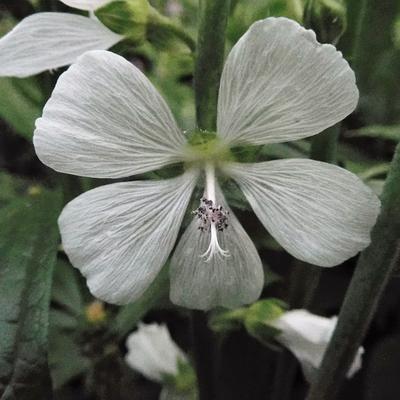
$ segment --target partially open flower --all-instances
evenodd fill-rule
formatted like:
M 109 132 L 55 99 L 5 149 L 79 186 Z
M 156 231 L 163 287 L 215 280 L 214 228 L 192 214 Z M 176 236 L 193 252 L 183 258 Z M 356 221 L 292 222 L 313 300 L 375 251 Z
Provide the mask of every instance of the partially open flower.
M 179 364 L 188 362 L 186 356 L 183 352 L 172 339 L 166 326 L 157 324 L 146 324 L 140 323 L 137 331 L 133 332 L 128 337 L 126 343 L 128 351 L 125 358 L 128 365 L 149 379 L 156 382 L 161 383 L 165 382 L 168 376 L 177 376 Z
M 370 232 L 379 211 L 379 200 L 355 175 L 337 166 L 305 159 L 290 159 L 248 164 L 234 162 L 230 148 L 242 144 L 260 145 L 295 140 L 314 135 L 344 118 L 356 107 L 358 96 L 354 74 L 340 53 L 332 46 L 318 43 L 313 32 L 286 18 L 268 18 L 254 24 L 233 48 L 227 59 L 222 75 L 219 94 L 217 133 L 199 134 L 206 142 L 199 144 L 195 137 L 187 138 L 178 127 L 167 105 L 147 78 L 135 67 L 118 55 L 104 51 L 87 52 L 60 78 L 36 126 L 34 145 L 39 158 L 57 171 L 96 178 L 120 178 L 155 170 L 174 163 L 183 162 L 185 173 L 173 179 L 116 183 L 97 188 L 81 195 L 66 206 L 59 219 L 63 246 L 73 265 L 83 273 L 93 294 L 103 300 L 119 304 L 134 301 L 146 290 L 167 260 L 175 244 L 183 217 L 199 175 L 204 174 L 204 192 L 193 220 L 184 233 L 172 257 L 170 267 L 172 302 L 191 308 L 208 309 L 216 306 L 235 307 L 256 301 L 263 287 L 263 267 L 256 248 L 228 205 L 218 184 L 218 174 L 222 173 L 236 180 L 259 219 L 280 244 L 292 255 L 309 263 L 326 267 L 336 265 L 353 256 L 370 243 Z
M 311 383 L 314 381 L 318 369 L 322 361 L 325 352 L 337 323 L 337 317 L 327 318 L 312 314 L 306 310 L 299 309 L 286 312 L 282 316 L 271 322 L 268 323 L 281 331 L 275 338 L 279 342 L 290 350 L 294 354 L 301 364 L 306 379 Z M 348 372 L 346 377 L 350 378 L 362 367 L 362 356 L 364 349 L 360 347 Z

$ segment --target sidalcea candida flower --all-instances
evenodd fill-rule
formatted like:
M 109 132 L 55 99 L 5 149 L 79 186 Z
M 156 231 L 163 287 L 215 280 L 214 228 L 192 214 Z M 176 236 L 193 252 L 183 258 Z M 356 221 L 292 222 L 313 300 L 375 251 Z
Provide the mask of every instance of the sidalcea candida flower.
M 137 330 L 129 335 L 126 342 L 127 349 L 127 353 L 125 357 L 126 362 L 129 366 L 142 374 L 150 380 L 161 383 L 169 376 L 177 376 L 180 362 L 183 364 L 188 363 L 187 357 L 172 339 L 166 326 L 155 323 L 151 324 L 146 324 L 140 323 Z
M 268 323 L 281 331 L 275 338 L 279 342 L 290 350 L 294 354 L 301 364 L 304 375 L 311 384 L 315 380 L 316 374 L 321 363 L 325 352 L 337 323 L 337 317 L 328 318 L 319 316 L 302 309 L 288 311 L 277 319 Z M 364 349 L 360 347 L 347 374 L 347 378 L 351 378 L 362 366 L 362 356 Z
M 292 159 L 254 163 L 235 162 L 230 148 L 243 144 L 260 145 L 295 140 L 314 135 L 344 118 L 356 107 L 358 96 L 354 74 L 340 53 L 331 45 L 319 44 L 313 32 L 286 18 L 268 18 L 254 24 L 232 49 L 224 65 L 219 92 L 217 133 L 193 134 L 189 139 L 178 127 L 166 103 L 143 74 L 120 56 L 104 51 L 87 52 L 60 78 L 36 126 L 34 144 L 39 158 L 47 165 L 60 172 L 96 178 L 122 178 L 158 169 L 173 163 L 183 162 L 185 173 L 172 179 L 115 183 L 86 192 L 68 204 L 59 218 L 63 246 L 73 265 L 83 273 L 93 294 L 99 298 L 112 303 L 126 303 L 136 300 L 148 287 L 167 260 L 173 248 L 193 190 L 200 176 L 204 176 L 204 193 L 192 221 L 178 243 L 170 262 L 171 298 L 178 305 L 205 310 L 217 306 L 235 307 L 257 300 L 263 287 L 263 270 L 260 258 L 253 243 L 226 202 L 218 182 L 218 177 L 224 175 L 235 180 L 265 227 L 290 254 L 309 263 L 326 267 L 334 266 L 353 256 L 370 243 L 370 232 L 379 211 L 379 200 L 354 174 L 336 166 L 306 159 Z
M 197 397 L 197 386 L 195 373 L 186 355 L 178 346 L 171 337 L 167 327 L 156 323 L 150 324 L 146 324 L 140 323 L 137 330 L 129 335 L 126 342 L 127 349 L 127 353 L 125 357 L 126 363 L 133 369 L 144 375 L 148 379 L 163 385 L 163 388 L 160 394 L 159 400 L 195 400 Z
M 111 31 L 97 19 L 74 14 L 55 12 L 40 12 L 27 17 L 18 24 L 6 35 L 0 39 L 0 76 L 23 78 L 49 70 L 72 64 L 78 57 L 87 51 L 108 49 L 123 39 L 123 37 Z M 89 11 L 93 17 L 93 12 L 112 0 L 60 0 L 66 5 L 79 9 Z

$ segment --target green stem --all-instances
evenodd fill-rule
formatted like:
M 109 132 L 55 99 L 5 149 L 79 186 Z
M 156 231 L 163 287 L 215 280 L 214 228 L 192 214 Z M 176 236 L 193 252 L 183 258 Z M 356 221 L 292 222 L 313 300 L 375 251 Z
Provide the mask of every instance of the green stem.
M 309 392 L 308 400 L 327 400 L 334 399 L 338 392 L 347 372 L 368 328 L 384 289 L 392 273 L 399 256 L 400 244 L 400 143 L 396 150 L 382 196 L 382 209 L 371 235 L 371 244 L 361 255 L 358 262 L 351 282 L 346 294 L 341 310 L 337 326 L 324 357 L 317 379 Z
M 197 55 L 194 78 L 194 82 L 196 105 L 196 113 L 198 128 L 215 132 L 216 126 L 217 105 L 219 84 L 224 58 L 225 33 L 230 7 L 230 0 L 204 0 L 200 2 L 200 15 L 198 36 Z
M 200 129 L 214 131 L 216 127 L 217 105 L 219 82 L 222 70 L 224 58 L 225 34 L 230 7 L 230 0 L 200 0 L 199 9 L 199 23 L 196 64 L 194 74 L 194 82 L 197 124 Z M 199 387 L 199 400 L 208 400 L 216 398 L 216 391 L 214 379 L 215 375 L 215 362 L 214 357 L 215 341 L 212 333 L 208 327 L 206 314 L 200 311 L 192 311 L 192 327 L 195 361 Z

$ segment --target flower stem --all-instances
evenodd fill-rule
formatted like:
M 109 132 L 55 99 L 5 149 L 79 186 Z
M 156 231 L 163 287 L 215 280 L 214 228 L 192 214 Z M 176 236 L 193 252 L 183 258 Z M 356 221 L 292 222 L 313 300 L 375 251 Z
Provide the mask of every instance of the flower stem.
M 230 6 L 230 0 L 199 0 L 199 25 L 196 62 L 194 74 L 194 82 L 197 124 L 200 129 L 215 131 L 216 125 L 218 89 L 224 58 L 225 33 Z M 213 334 L 208 327 L 206 314 L 200 311 L 192 311 L 192 328 L 196 369 L 199 387 L 199 400 L 216 399 L 215 376 L 215 362 L 214 358 L 215 348 L 215 340 Z
M 335 398 L 345 378 L 346 373 L 363 339 L 387 283 L 399 258 L 400 246 L 400 143 L 396 150 L 388 177 L 385 184 L 382 196 L 382 209 L 371 235 L 371 244 L 361 255 L 343 303 L 336 329 L 326 352 L 315 383 L 311 388 L 307 400 L 329 400 Z
M 215 132 L 216 127 L 217 105 L 219 83 L 223 65 L 224 55 L 225 33 L 230 7 L 230 0 L 200 0 L 200 14 L 197 49 L 197 56 L 194 77 L 194 82 L 196 105 L 196 113 L 198 128 Z

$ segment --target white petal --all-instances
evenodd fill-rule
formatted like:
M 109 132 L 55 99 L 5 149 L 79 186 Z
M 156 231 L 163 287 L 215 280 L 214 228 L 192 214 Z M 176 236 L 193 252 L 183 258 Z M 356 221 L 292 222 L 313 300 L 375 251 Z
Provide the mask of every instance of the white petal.
M 60 1 L 69 6 L 78 9 L 92 11 L 97 9 L 109 3 L 114 0 L 60 0 Z
M 46 12 L 32 15 L 24 19 L 11 31 L 0 40 L 0 76 L 17 77 L 27 77 L 47 70 L 59 68 L 73 63 L 79 56 L 87 51 L 108 49 L 124 38 L 114 33 L 97 21 L 83 16 L 61 13 Z
M 112 184 L 97 188 L 81 195 L 69 203 L 64 209 L 59 219 L 59 223 L 64 249 L 73 265 L 78 268 L 87 279 L 88 286 L 93 295 L 110 303 L 123 304 L 136 300 L 148 287 L 166 261 L 175 243 L 179 228 L 198 174 L 190 171 L 177 178 L 160 181 L 138 181 Z
M 52 95 L 44 109 L 42 118 L 37 120 L 34 143 L 37 154 L 43 163 L 58 171 L 83 176 L 109 178 L 118 178 L 157 169 L 181 159 L 181 150 L 185 143 L 183 133 L 179 130 L 168 106 L 151 83 L 140 70 L 123 58 L 113 53 L 105 51 L 94 51 L 85 54 L 60 77 Z
M 129 366 L 141 373 L 149 379 L 158 382 L 162 382 L 166 374 L 175 376 L 178 372 L 178 361 L 183 362 L 187 360 L 185 355 L 172 339 L 166 326 L 153 323 L 155 324 L 139 324 L 138 330 L 129 335 L 126 342 L 128 352 L 125 359 Z
M 325 352 L 333 333 L 337 323 L 337 317 L 327 318 L 312 314 L 306 310 L 292 310 L 284 314 L 277 319 L 268 323 L 282 331 L 276 336 L 276 340 L 289 349 L 294 354 L 301 364 L 306 379 L 311 383 L 315 380 L 316 375 L 322 361 Z M 350 368 L 347 374 L 348 378 L 352 377 L 361 367 L 361 359 L 364 349 L 360 347 Z
M 218 132 L 228 142 L 247 142 L 255 145 L 295 140 L 316 134 L 341 120 L 353 111 L 357 104 L 358 96 L 354 73 L 338 51 L 331 45 L 318 43 L 314 31 L 306 30 L 294 21 L 284 18 L 268 18 L 253 24 L 233 48 L 228 57 L 222 74 L 218 107 Z
M 203 232 L 198 229 L 198 220 L 194 219 L 184 233 L 179 242 L 171 261 L 170 269 L 171 287 L 170 299 L 176 304 L 190 308 L 206 310 L 218 306 L 222 306 L 232 308 L 255 301 L 261 293 L 264 283 L 264 278 L 262 264 L 256 249 L 254 245 L 235 216 L 226 204 L 221 191 L 217 188 L 217 204 L 221 205 L 230 212 L 229 217 L 229 227 L 222 232 L 218 232 L 219 243 L 223 249 L 229 252 L 229 257 L 215 255 L 208 263 L 202 255 L 206 252 L 210 242 L 210 232 Z
M 233 164 L 226 170 L 238 183 L 259 219 L 275 239 L 294 257 L 312 264 L 327 267 L 336 265 L 355 255 L 370 243 L 370 231 L 374 224 L 380 209 L 380 202 L 373 192 L 354 175 L 346 170 L 330 164 L 304 159 L 287 159 L 253 164 Z

